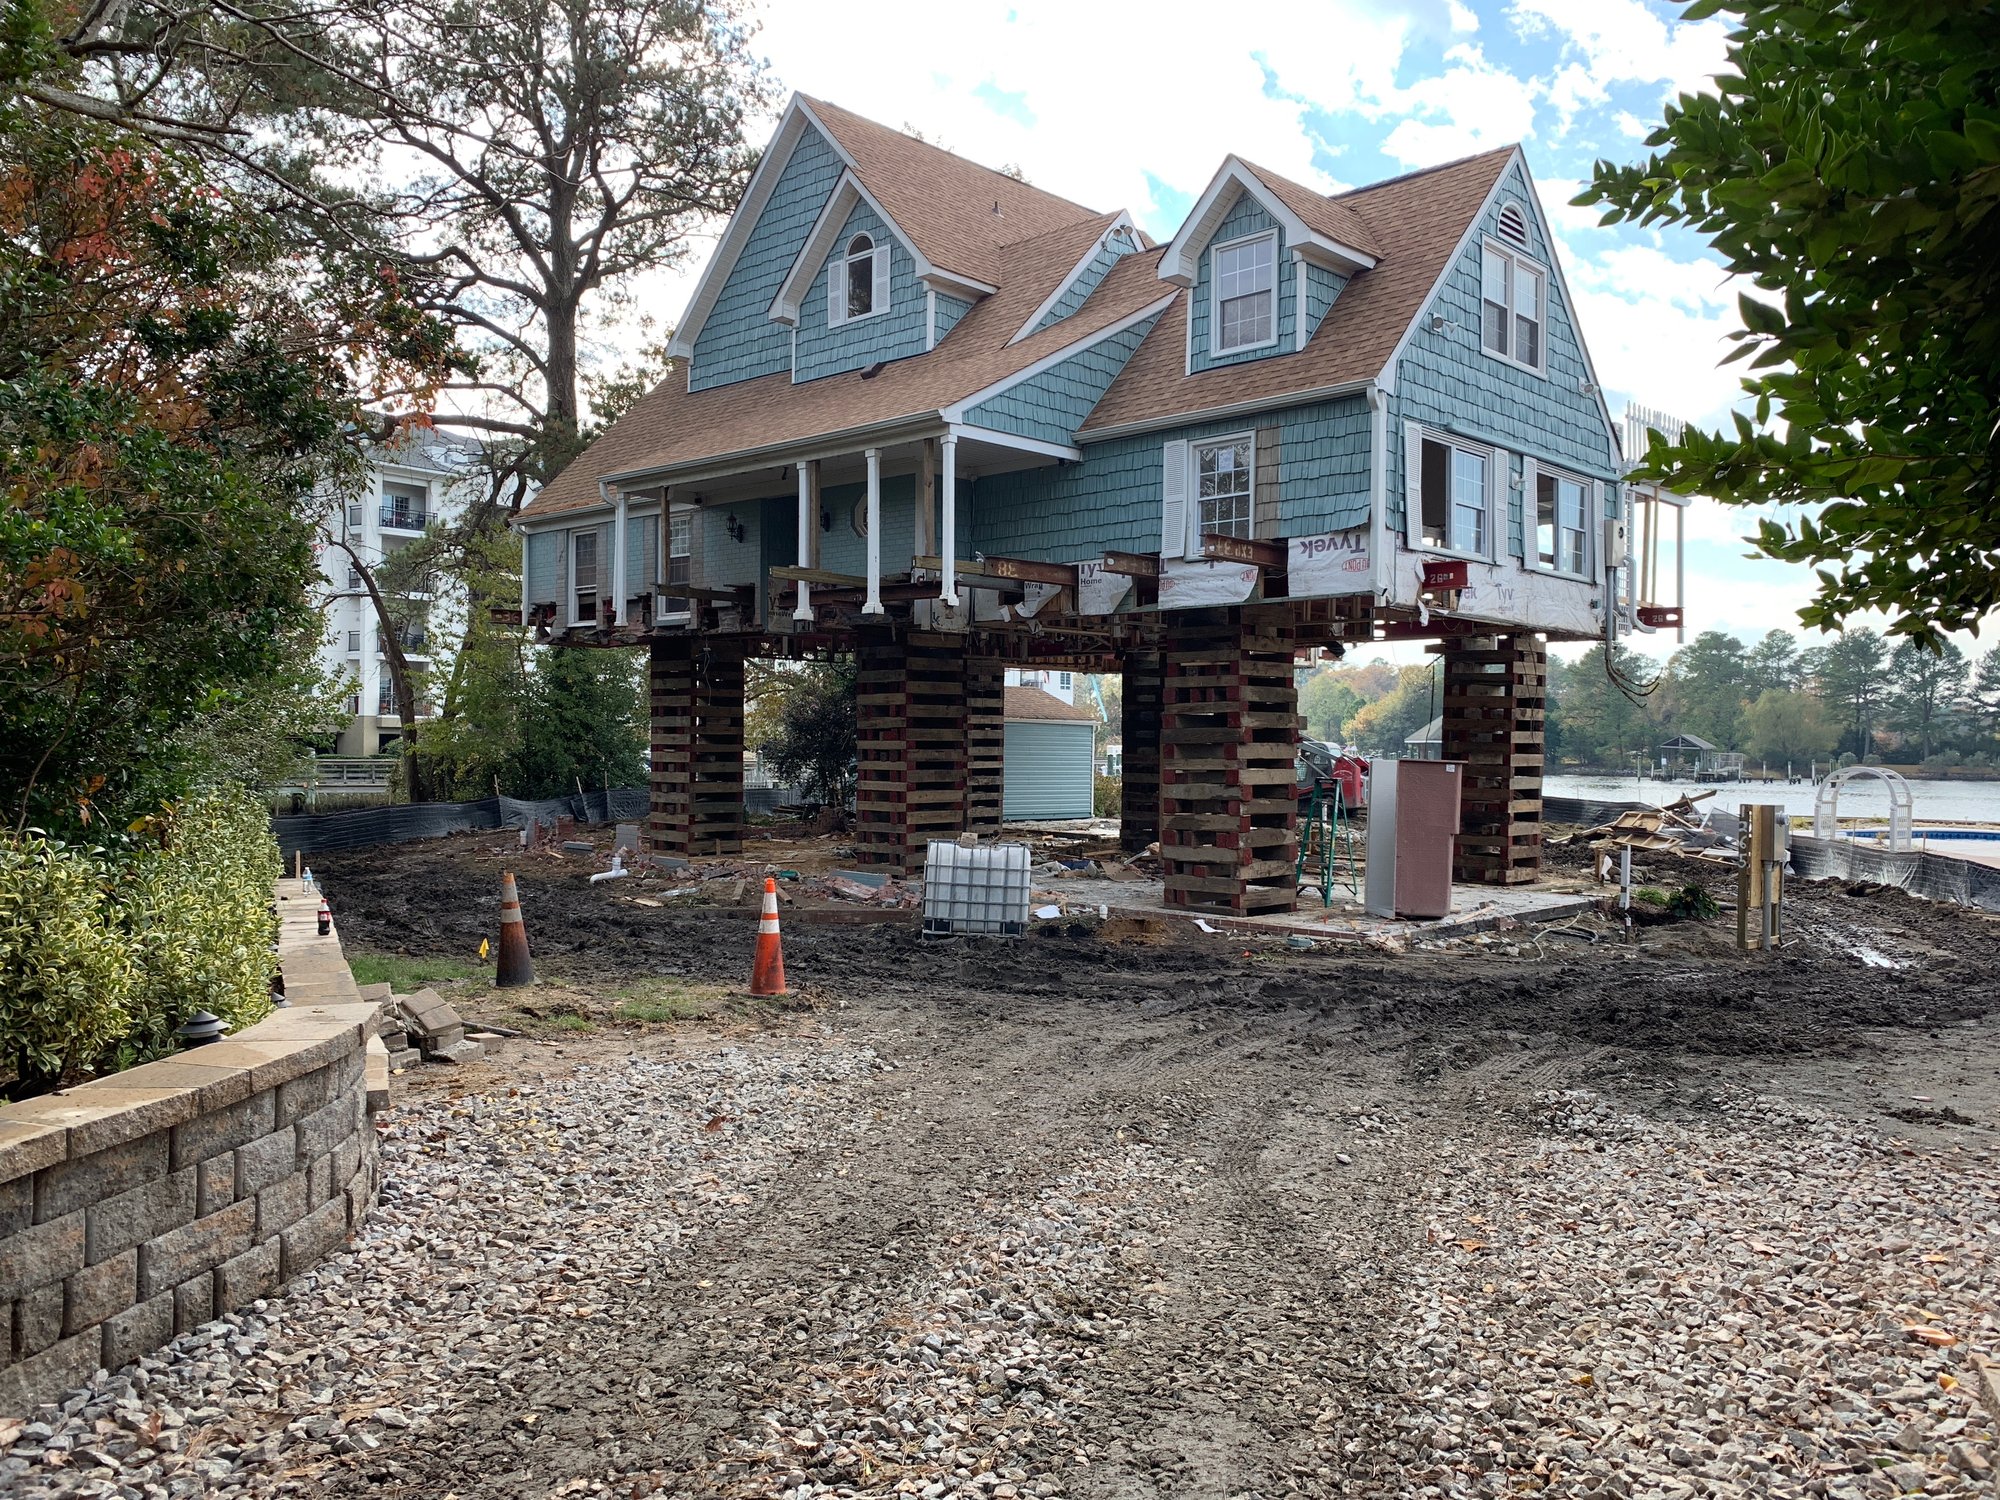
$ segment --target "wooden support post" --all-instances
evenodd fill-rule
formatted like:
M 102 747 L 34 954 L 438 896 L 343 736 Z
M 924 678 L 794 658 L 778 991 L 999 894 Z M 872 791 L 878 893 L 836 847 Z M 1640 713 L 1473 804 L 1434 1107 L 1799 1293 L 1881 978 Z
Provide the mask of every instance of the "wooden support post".
M 961 636 L 863 628 L 857 646 L 858 781 L 855 838 L 859 862 L 912 874 L 922 869 L 930 839 L 955 837 L 965 829 L 969 756 L 965 643 Z
M 966 830 L 992 836 L 999 832 L 1002 814 L 1004 774 L 1004 664 L 996 658 L 968 658 L 966 666 L 966 705 L 968 762 L 966 786 Z
M 1296 907 L 1296 837 L 1295 756 L 1299 727 L 1290 638 L 1244 622 L 1239 609 L 1187 612 L 1165 641 L 1161 727 L 1160 841 L 1168 906 L 1238 916 Z
M 1468 636 L 1433 648 L 1443 661 L 1442 759 L 1463 762 L 1460 832 L 1455 844 L 1454 879 L 1466 883 L 1511 884 L 1533 881 L 1542 864 L 1542 811 L 1547 674 L 1546 647 L 1529 634 L 1504 636 Z
M 741 646 L 731 642 L 673 638 L 654 642 L 651 656 L 652 764 L 647 843 L 654 851 L 683 857 L 740 853 L 743 821 L 744 658 Z
M 1160 653 L 1153 651 L 1130 651 L 1122 659 L 1122 687 L 1120 848 L 1130 853 L 1141 852 L 1160 838 L 1160 748 L 1163 662 Z

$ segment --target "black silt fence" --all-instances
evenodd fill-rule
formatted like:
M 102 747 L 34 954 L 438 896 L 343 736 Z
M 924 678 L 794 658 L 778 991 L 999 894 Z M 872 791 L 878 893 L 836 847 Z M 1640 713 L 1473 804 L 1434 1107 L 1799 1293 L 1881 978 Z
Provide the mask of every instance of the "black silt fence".
M 1860 841 L 1844 839 L 1824 840 L 1796 833 L 1792 834 L 1790 868 L 1799 878 L 1861 881 L 1895 887 L 1926 898 L 2000 912 L 2000 869 L 1924 850 L 1896 853 Z M 1544 803 L 1545 821 L 1593 826 L 1613 821 L 1620 813 L 1652 804 L 1603 802 L 1566 798 L 1547 798 Z M 1730 838 L 1737 836 L 1739 818 L 1719 810 L 1710 816 L 1710 826 Z
M 526 827 L 530 821 L 547 824 L 567 815 L 581 824 L 644 820 L 650 800 L 645 788 L 620 788 L 536 801 L 499 797 L 459 803 L 426 803 L 375 807 L 322 814 L 273 817 L 270 825 L 288 864 L 294 852 L 310 854 L 433 838 L 466 831 Z

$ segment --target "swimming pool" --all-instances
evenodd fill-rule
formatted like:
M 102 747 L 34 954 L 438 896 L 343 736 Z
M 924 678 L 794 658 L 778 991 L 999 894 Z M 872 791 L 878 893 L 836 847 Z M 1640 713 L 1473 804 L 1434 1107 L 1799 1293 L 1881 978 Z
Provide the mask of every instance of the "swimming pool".
M 1920 826 L 1910 830 L 1914 842 L 1983 842 L 2000 844 L 2000 829 L 1988 829 Z M 1886 838 L 1889 830 L 1881 828 L 1844 830 L 1849 839 L 1873 841 Z

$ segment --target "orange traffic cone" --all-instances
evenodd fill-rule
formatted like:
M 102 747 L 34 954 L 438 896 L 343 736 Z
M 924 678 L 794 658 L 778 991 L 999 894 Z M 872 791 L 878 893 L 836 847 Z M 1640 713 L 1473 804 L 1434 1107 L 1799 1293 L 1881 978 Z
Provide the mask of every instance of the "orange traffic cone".
M 534 974 L 514 874 L 506 871 L 503 876 L 496 984 L 502 988 L 533 984 Z
M 767 876 L 758 930 L 750 989 L 752 996 L 784 996 L 786 992 L 780 933 L 775 879 Z

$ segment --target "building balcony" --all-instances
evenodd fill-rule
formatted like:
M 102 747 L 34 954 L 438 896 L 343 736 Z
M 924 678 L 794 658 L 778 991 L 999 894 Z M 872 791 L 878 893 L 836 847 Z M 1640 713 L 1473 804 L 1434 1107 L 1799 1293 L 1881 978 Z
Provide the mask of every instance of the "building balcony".
M 385 503 L 379 508 L 378 523 L 383 530 L 422 532 L 433 516 L 419 507 Z

